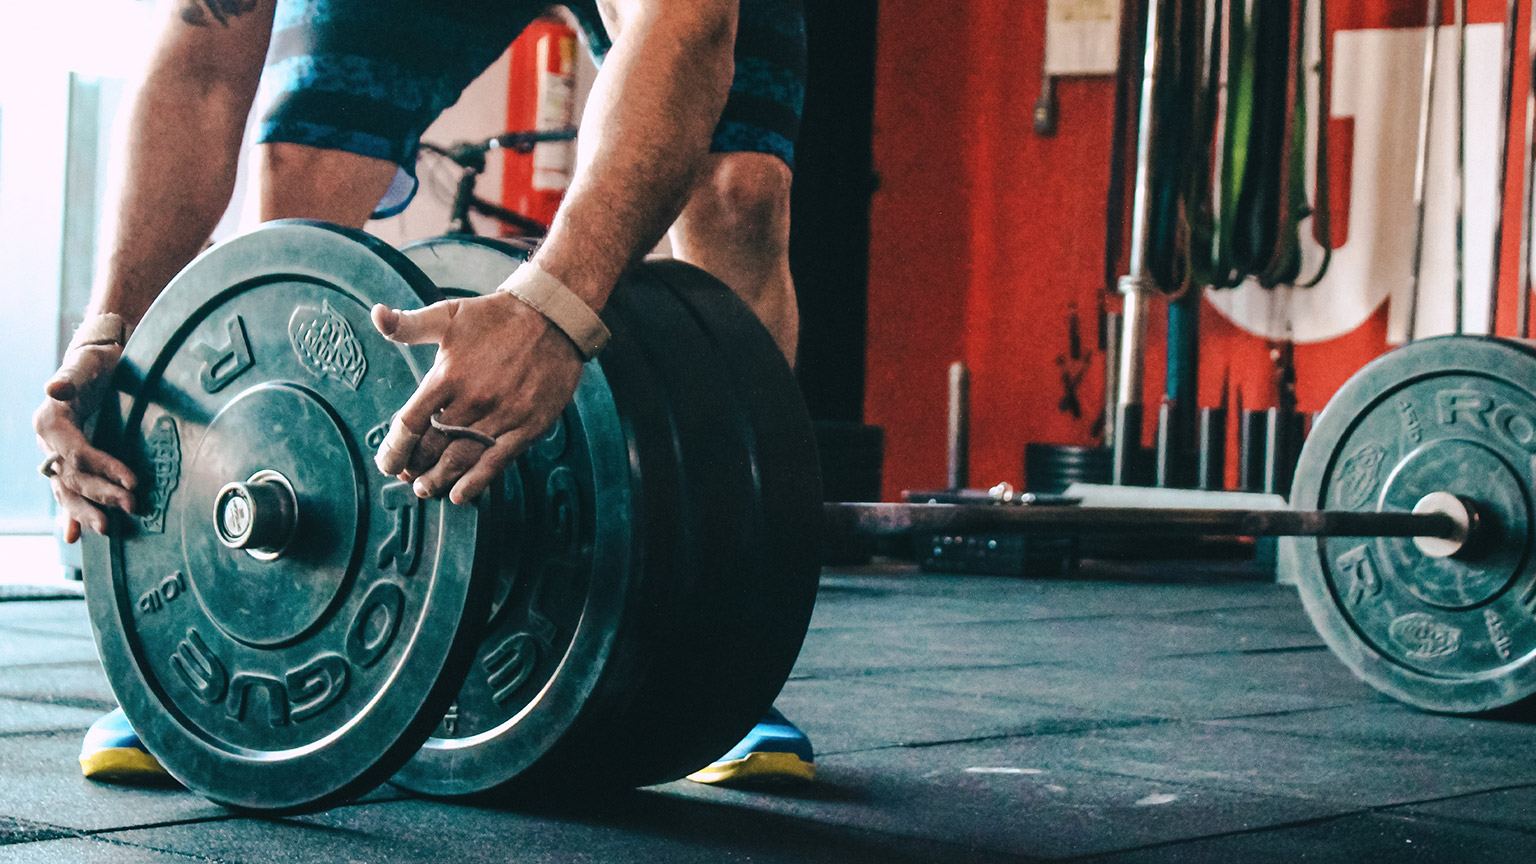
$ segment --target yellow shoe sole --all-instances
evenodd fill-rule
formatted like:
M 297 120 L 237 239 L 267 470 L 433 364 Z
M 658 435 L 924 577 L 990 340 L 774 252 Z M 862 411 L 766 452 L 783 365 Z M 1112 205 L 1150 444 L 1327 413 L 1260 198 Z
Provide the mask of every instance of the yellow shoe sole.
M 814 763 L 804 761 L 794 754 L 781 752 L 750 753 L 743 759 L 714 764 L 687 776 L 688 780 L 700 783 L 711 784 L 750 781 L 796 780 L 808 781 L 814 779 L 815 771 Z
M 83 775 L 87 778 L 96 781 L 123 783 L 164 781 L 170 776 L 154 756 L 135 748 L 108 748 L 96 752 L 89 756 L 82 755 L 79 760 Z

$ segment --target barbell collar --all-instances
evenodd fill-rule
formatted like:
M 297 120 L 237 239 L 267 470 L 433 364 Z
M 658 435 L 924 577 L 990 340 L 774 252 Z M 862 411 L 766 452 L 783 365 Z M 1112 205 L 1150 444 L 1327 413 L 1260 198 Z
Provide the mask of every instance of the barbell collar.
M 287 546 L 295 533 L 298 517 L 297 497 L 290 482 L 277 471 L 262 470 L 243 482 L 230 482 L 220 489 L 215 499 L 213 518 L 216 537 L 227 548 L 245 550 L 253 556 L 265 560 L 275 559 Z

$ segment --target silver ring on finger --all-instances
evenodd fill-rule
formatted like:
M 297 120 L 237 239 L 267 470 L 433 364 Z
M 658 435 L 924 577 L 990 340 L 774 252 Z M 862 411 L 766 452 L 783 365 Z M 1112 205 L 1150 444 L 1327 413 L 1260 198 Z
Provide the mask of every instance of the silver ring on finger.
M 42 476 L 51 479 L 58 476 L 58 466 L 63 457 L 59 454 L 49 454 L 45 460 L 41 463 L 37 469 Z
M 450 440 L 469 439 L 481 444 L 488 449 L 496 444 L 496 439 L 492 436 L 467 426 L 460 426 L 443 423 L 436 414 L 429 417 L 431 427 L 441 433 Z

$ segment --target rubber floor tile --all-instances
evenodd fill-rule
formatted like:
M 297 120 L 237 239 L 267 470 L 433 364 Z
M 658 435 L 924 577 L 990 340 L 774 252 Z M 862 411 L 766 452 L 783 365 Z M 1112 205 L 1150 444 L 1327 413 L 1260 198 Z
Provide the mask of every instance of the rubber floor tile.
M 1026 739 L 1040 764 L 1046 767 L 1088 770 L 1265 795 L 1280 795 L 1333 804 L 1338 812 L 1403 804 L 1508 786 L 1536 783 L 1536 760 L 1510 757 L 1513 751 L 1508 745 L 1466 749 L 1382 742 L 1321 741 L 1317 739 L 1204 724 L 1171 723 L 1162 725 Z
M 637 791 L 608 801 L 586 801 L 561 809 L 544 806 L 534 812 L 419 801 L 341 807 L 324 813 L 276 821 L 235 820 L 132 831 L 114 835 L 116 839 L 157 849 L 208 856 L 216 860 L 256 864 L 333 864 L 338 861 L 395 862 L 594 862 L 598 864 L 697 864 L 744 861 L 766 864 L 880 861 L 892 864 L 998 862 L 1017 859 L 904 837 L 838 829 L 758 812 Z
M 76 829 L 95 830 L 130 827 L 181 819 L 226 816 L 229 811 L 178 787 L 140 787 L 104 784 L 85 780 L 81 775 L 78 760 L 82 734 L 78 731 L 45 735 L 19 735 L 0 738 L 0 813 L 26 820 Z
M 1323 816 L 1332 812 L 1327 804 L 1063 767 L 1061 760 L 1043 760 L 1037 752 L 1040 739 L 1026 738 L 982 744 L 960 744 L 843 754 L 819 760 L 817 781 L 805 787 L 763 792 L 702 787 L 684 782 L 661 787 L 671 794 L 785 814 L 836 825 L 936 839 L 1038 859 L 1052 859 L 1091 854 Z
M 1162 657 L 1321 648 L 1321 642 L 1314 633 L 1265 628 L 1245 628 L 1220 623 L 1204 624 L 1181 615 L 1188 624 L 1158 615 L 1136 618 L 1059 619 L 1031 621 L 933 625 L 912 624 L 876 630 L 861 628 L 827 628 L 811 632 L 794 671 L 799 676 L 832 677 L 890 669 L 910 669 L 1062 663 L 1111 668 Z
M 901 685 L 902 676 L 894 675 L 872 680 L 791 680 L 780 694 L 775 706 L 808 734 L 818 755 L 887 747 L 931 744 L 991 737 L 1049 734 L 1156 721 L 1149 716 L 1100 711 L 1090 711 L 1043 701 L 1004 699 L 992 694 L 961 694 Z
M 1530 862 L 1536 836 L 1428 819 L 1406 819 L 1377 815 L 1362 815 L 1296 827 L 1199 840 L 1123 854 L 1090 859 L 1097 864 L 1178 864 L 1202 862 L 1240 862 L 1244 864 L 1288 864 L 1299 861 L 1327 864 L 1362 864 L 1366 862 L 1422 862 L 1426 864 L 1473 864 L 1477 862 Z
M 91 838 L 73 838 L 0 847 L 0 864 L 191 864 L 210 861 L 207 857 L 184 855 Z
M 1522 831 L 1536 835 L 1536 785 L 1522 788 L 1486 792 L 1405 807 L 1397 811 L 1409 815 L 1421 814 Z M 1536 836 L 1532 836 L 1532 849 L 1536 851 Z
M 1221 654 L 1187 657 L 1142 657 L 1122 651 L 1111 662 L 1059 664 L 988 669 L 957 669 L 902 674 L 903 685 L 970 694 L 988 694 L 1012 700 L 1035 700 L 1113 714 L 1147 715 L 1175 719 L 1210 719 L 1379 702 L 1387 700 L 1363 684 L 1329 653 L 1316 648 L 1291 651 Z
M 0 698 L 0 734 L 47 732 L 66 730 L 84 730 L 102 714 L 98 711 L 5 698 Z
M 0 667 L 0 697 L 90 710 L 98 714 L 110 710 L 118 704 L 99 662 L 95 657 L 88 660 L 57 663 L 44 663 L 20 667 Z

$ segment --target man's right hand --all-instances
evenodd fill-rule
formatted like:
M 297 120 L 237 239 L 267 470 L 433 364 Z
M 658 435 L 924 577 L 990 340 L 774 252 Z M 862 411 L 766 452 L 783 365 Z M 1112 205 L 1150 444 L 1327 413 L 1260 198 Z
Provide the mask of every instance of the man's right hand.
M 135 509 L 134 489 L 138 480 L 126 465 L 90 444 L 83 432 L 84 421 L 94 413 L 110 388 L 110 382 L 126 341 L 127 327 L 117 315 L 97 315 L 82 325 L 72 342 L 57 373 L 45 384 L 45 399 L 32 418 L 38 442 L 47 460 L 43 466 L 56 499 L 66 512 L 65 541 L 71 543 L 79 539 L 82 524 L 103 535 L 108 529 L 105 507 L 117 507 L 129 513 Z

